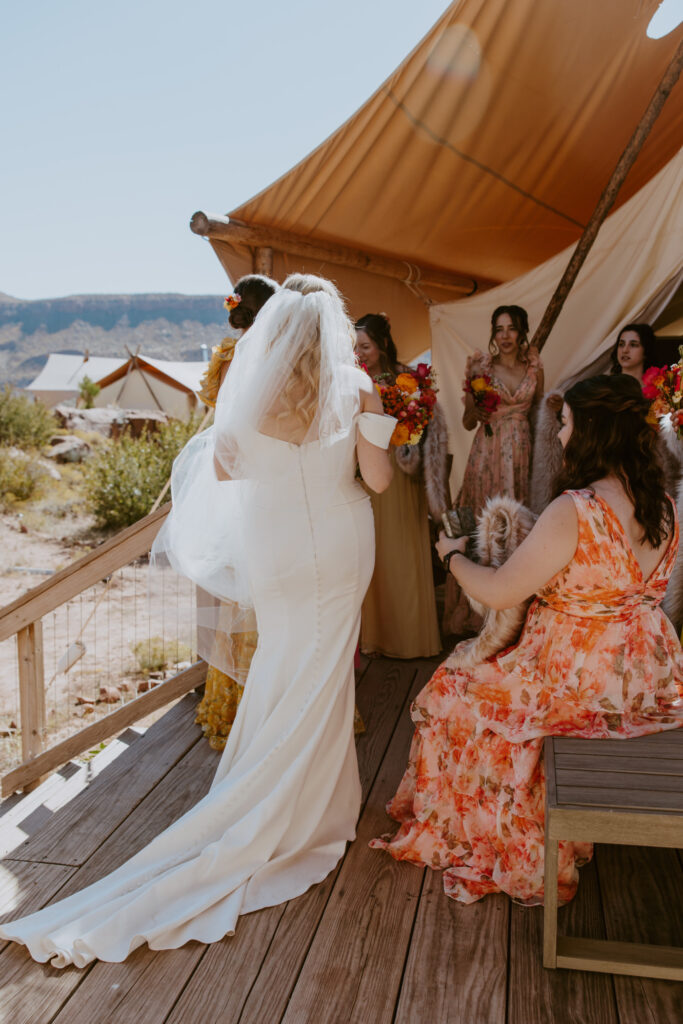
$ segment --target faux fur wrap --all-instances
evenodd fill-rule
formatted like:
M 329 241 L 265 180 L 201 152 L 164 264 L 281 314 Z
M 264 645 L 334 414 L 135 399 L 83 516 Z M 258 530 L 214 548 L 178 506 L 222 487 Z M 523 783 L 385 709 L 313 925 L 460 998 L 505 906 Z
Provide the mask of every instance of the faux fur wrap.
M 447 475 L 448 455 L 448 436 L 445 418 L 437 403 L 434 408 L 434 415 L 425 432 L 424 439 L 420 444 L 399 446 L 396 450 L 396 460 L 400 469 L 409 476 L 416 476 L 422 471 L 424 480 L 429 512 L 433 519 L 438 523 L 444 510 L 450 507 L 450 500 Z
M 477 521 L 476 542 L 476 559 L 480 564 L 497 567 L 506 561 L 533 527 L 536 517 L 530 510 L 514 499 L 499 495 L 488 499 Z M 467 596 L 470 606 L 485 619 L 479 634 L 473 638 L 459 642 L 446 662 L 447 667 L 455 669 L 473 667 L 514 643 L 518 638 L 531 598 L 509 609 L 493 610 Z

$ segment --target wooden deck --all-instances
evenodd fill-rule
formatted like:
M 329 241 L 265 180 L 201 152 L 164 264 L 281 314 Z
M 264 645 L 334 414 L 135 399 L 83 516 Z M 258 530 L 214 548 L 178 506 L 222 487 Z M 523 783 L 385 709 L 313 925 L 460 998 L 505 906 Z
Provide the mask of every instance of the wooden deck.
M 402 774 L 411 734 L 408 704 L 432 673 L 435 661 L 398 662 L 380 659 L 369 662 L 359 683 L 358 700 L 368 731 L 357 741 L 364 798 L 357 840 L 328 880 L 291 903 L 241 918 L 235 937 L 207 946 L 193 942 L 176 951 L 153 952 L 143 946 L 121 964 L 95 963 L 85 970 L 58 970 L 32 962 L 23 948 L 9 942 L 0 948 L 0 1021 L 15 1024 L 213 1024 L 347 1024 L 537 1024 L 672 1024 L 683 1019 L 683 984 L 560 970 L 550 972 L 542 968 L 542 908 L 525 909 L 500 896 L 462 907 L 442 895 L 440 874 L 396 861 L 367 847 L 368 840 L 391 828 L 383 808 Z M 115 868 L 198 800 L 207 790 L 219 755 L 211 752 L 192 719 L 197 696 L 190 693 L 142 736 L 130 730 L 120 742 L 126 749 L 97 771 L 87 787 L 55 811 L 37 790 L 22 802 L 11 800 L 0 806 L 0 835 L 29 835 L 3 862 L 0 884 L 3 904 L 14 918 L 71 893 Z M 683 944 L 683 866 L 676 851 L 607 846 L 597 849 L 594 861 L 583 870 L 577 899 L 559 915 L 561 933 L 675 945 Z M 69 770 L 43 786 L 68 785 Z

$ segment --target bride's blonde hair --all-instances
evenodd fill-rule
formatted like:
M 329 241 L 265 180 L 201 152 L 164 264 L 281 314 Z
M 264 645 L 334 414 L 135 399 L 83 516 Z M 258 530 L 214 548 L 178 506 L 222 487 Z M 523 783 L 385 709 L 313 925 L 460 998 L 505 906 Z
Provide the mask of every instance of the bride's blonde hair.
M 321 354 L 320 321 L 319 316 L 314 324 L 308 327 L 309 337 L 305 340 L 297 363 L 291 367 L 291 373 L 283 388 L 280 397 L 283 407 L 276 418 L 280 419 L 289 416 L 294 416 L 307 427 L 311 425 L 317 410 L 320 379 L 320 358 Z M 326 294 L 339 306 L 341 314 L 348 319 L 343 298 L 334 284 L 327 279 L 311 274 L 293 273 L 288 276 L 282 285 L 283 289 L 298 292 L 304 296 L 319 292 Z M 351 321 L 349 320 L 349 336 L 354 337 Z

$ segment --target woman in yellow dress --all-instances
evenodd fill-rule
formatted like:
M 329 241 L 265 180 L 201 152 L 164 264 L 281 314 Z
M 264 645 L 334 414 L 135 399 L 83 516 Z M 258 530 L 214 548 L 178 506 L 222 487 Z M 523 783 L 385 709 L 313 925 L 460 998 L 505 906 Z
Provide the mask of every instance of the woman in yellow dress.
M 442 647 L 439 629 L 432 567 L 429 513 L 439 521 L 441 513 L 450 505 L 447 484 L 447 434 L 444 420 L 437 403 L 433 417 L 419 445 L 392 446 L 390 450 L 395 469 L 391 485 L 381 494 L 370 493 L 375 524 L 376 551 L 374 572 L 362 609 L 360 648 L 363 653 L 406 659 L 431 656 L 439 653 Z M 392 383 L 405 368 L 399 361 L 388 318 L 381 314 L 367 314 L 356 321 L 356 355 L 376 383 Z
M 213 749 L 223 750 L 232 726 L 243 691 L 243 685 L 211 664 L 208 669 L 204 695 L 198 707 L 196 720 Z M 247 275 L 236 283 L 233 294 L 226 299 L 231 327 L 244 332 L 250 328 L 258 312 L 279 287 L 277 283 L 262 275 Z M 218 345 L 214 347 L 211 359 L 201 383 L 200 399 L 207 405 L 215 407 L 219 390 L 233 358 L 238 338 L 228 336 Z M 228 659 L 242 677 L 246 677 L 257 643 L 257 631 L 246 631 L 223 638 L 232 645 Z

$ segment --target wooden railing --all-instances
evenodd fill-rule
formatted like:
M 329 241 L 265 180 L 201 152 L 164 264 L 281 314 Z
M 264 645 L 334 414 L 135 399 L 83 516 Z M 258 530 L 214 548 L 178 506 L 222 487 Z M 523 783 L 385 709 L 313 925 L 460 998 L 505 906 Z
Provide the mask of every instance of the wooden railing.
M 42 632 L 42 617 L 137 558 L 147 554 L 170 508 L 170 501 L 0 610 L 0 642 L 16 635 L 18 656 L 20 725 L 22 745 L 22 763 L 4 776 L 1 781 L 2 797 L 20 789 L 28 789 L 45 775 L 96 744 L 110 738 L 140 719 L 200 685 L 206 677 L 207 664 L 200 661 L 45 751 L 46 711 Z

